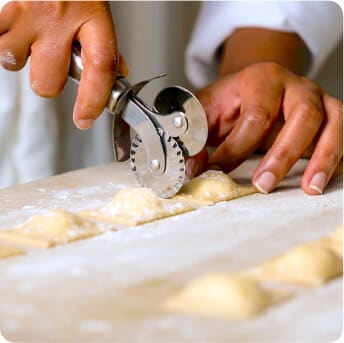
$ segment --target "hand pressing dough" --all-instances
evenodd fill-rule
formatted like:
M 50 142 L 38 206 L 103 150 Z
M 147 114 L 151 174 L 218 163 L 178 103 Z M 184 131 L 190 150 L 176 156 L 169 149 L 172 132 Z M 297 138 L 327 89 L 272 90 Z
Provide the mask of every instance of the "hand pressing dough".
M 295 284 L 299 284 L 307 286 L 317 286 L 322 284 L 328 280 L 340 275 L 342 275 L 342 259 L 331 250 L 324 247 L 312 244 L 306 244 L 297 247 L 282 255 L 264 263 L 262 267 L 262 278 L 268 280 L 280 281 Z
M 157 196 L 154 191 L 148 188 L 141 187 L 139 188 L 129 188 L 118 191 L 111 202 L 105 206 L 99 209 L 84 211 L 80 213 L 81 215 L 88 216 L 98 219 L 125 225 L 136 225 L 141 224 L 166 217 L 190 211 L 196 208 L 190 204 L 179 201 L 162 199 Z
M 73 241 L 89 237 L 103 233 L 105 228 L 98 226 L 90 220 L 84 219 L 79 216 L 63 210 L 54 210 L 43 214 L 37 215 L 32 217 L 23 225 L 10 230 L 0 231 L 0 239 L 17 243 L 37 247 L 48 247 Z
M 23 251 L 13 247 L 6 246 L 0 245 L 0 259 L 14 256 L 18 255 L 23 254 Z
M 188 285 L 177 294 L 169 298 L 164 302 L 163 306 L 170 311 L 196 315 L 201 315 L 215 317 L 226 317 L 232 319 L 243 319 L 254 315 L 260 312 L 270 304 L 270 296 L 268 292 L 262 288 L 258 282 L 249 277 L 224 274 L 211 274 L 197 278 Z
M 231 200 L 246 195 L 254 193 L 255 189 L 251 186 L 245 185 L 239 185 L 235 182 L 226 174 L 221 171 L 209 170 L 193 179 L 187 184 L 181 188 L 180 192 L 175 197 L 175 199 L 181 199 L 205 205 L 211 205 L 217 202 L 222 201 Z

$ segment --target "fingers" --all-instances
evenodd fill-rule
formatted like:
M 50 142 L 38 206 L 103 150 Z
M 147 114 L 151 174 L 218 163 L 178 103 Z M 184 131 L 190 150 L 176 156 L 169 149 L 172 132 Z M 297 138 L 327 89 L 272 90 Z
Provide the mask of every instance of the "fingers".
M 253 184 L 261 193 L 268 193 L 273 190 L 299 158 L 301 158 L 302 154 L 311 143 L 318 131 L 321 125 L 324 116 L 320 100 L 314 94 L 298 89 L 294 89 L 293 100 L 293 105 L 290 113 L 286 114 L 287 119 L 285 124 L 276 139 L 274 143 L 256 170 L 253 177 Z
M 258 147 L 265 136 L 269 133 L 278 117 L 283 91 L 282 85 L 272 82 L 267 85 L 264 77 L 258 77 L 250 79 L 250 82 L 244 82 L 240 91 L 242 98 L 240 117 L 233 129 L 222 143 L 210 158 L 209 163 L 223 166 L 228 171 L 232 170 L 250 155 Z
M 0 63 L 6 70 L 16 71 L 22 69 L 26 62 L 29 54 L 31 44 L 33 40 L 32 34 L 27 30 L 23 30 L 21 24 L 16 22 L 17 17 L 21 11 L 21 6 L 19 2 L 11 1 L 2 8 L 0 12 Z
M 31 49 L 31 60 L 30 77 L 32 90 L 38 95 L 44 97 L 52 97 L 56 96 L 60 93 L 64 86 L 68 76 L 71 54 L 72 39 L 61 37 L 50 36 L 45 39 L 35 41 Z
M 208 144 L 213 145 L 218 145 L 227 135 L 231 131 L 239 117 L 239 111 L 241 100 L 239 92 L 239 79 L 235 76 L 227 76 L 220 79 L 197 93 L 197 97 L 201 103 L 206 113 L 209 131 L 208 140 Z
M 203 172 L 207 169 L 208 159 L 208 153 L 206 149 L 201 150 L 197 155 L 190 157 L 186 160 L 186 176 L 190 179 L 191 179 L 196 176 L 197 176 Z
M 326 115 L 326 120 L 322 131 L 310 161 L 307 167 L 302 180 L 302 188 L 306 193 L 311 195 L 322 194 L 326 186 L 336 170 L 340 170 L 343 153 L 343 106 L 340 101 L 326 94 L 323 97 L 323 102 Z
M 100 15 L 85 23 L 81 28 L 77 37 L 81 45 L 81 51 L 84 69 L 81 77 L 73 115 L 74 122 L 79 129 L 86 129 L 90 127 L 95 119 L 100 115 L 106 105 L 116 74 L 118 66 L 117 44 L 112 21 L 106 16 Z
M 17 32 L 14 29 L 0 36 L 0 63 L 4 68 L 8 70 L 15 71 L 19 70 L 24 67 L 28 57 L 30 49 L 30 45 L 32 41 L 31 37 L 27 37 L 25 33 Z
M 16 17 L 17 17 L 21 9 L 21 4 L 17 1 L 10 1 L 3 6 L 0 11 L 0 36 L 8 31 L 14 26 Z

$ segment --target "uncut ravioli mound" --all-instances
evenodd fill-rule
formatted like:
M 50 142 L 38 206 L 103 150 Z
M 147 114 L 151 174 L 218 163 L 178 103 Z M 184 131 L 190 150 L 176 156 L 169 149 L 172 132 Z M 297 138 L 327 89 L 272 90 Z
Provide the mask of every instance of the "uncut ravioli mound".
M 342 274 L 343 263 L 341 258 L 335 253 L 325 247 L 312 244 L 306 244 L 297 247 L 282 255 L 266 262 L 263 266 L 263 278 L 276 281 L 280 281 L 295 284 L 299 284 L 307 286 L 317 286 L 322 284 L 326 281 Z
M 33 216 L 25 223 L 23 225 L 7 231 L 0 232 L 0 238 L 18 243 L 44 247 L 52 246 L 69 242 L 96 235 L 102 233 L 103 229 L 92 222 L 79 216 L 63 210 L 53 210 L 46 213 Z
M 110 203 L 98 209 L 94 210 L 82 211 L 82 215 L 94 217 L 96 219 L 113 222 L 124 225 L 135 225 L 140 224 L 193 210 L 195 207 L 181 201 L 161 199 L 156 195 L 154 191 L 148 188 L 140 187 L 138 188 L 128 188 L 118 191 Z
M 133 215 L 139 219 L 144 218 L 149 218 L 153 216 L 158 216 L 163 214 L 164 208 L 161 199 L 156 195 L 154 191 L 148 188 L 130 188 L 126 189 L 123 189 L 117 192 L 117 193 L 109 204 L 104 207 L 98 212 L 111 215 L 121 215 L 125 217 L 129 217 L 133 216 Z
M 209 170 L 193 179 L 187 184 L 183 186 L 175 198 L 178 198 L 200 203 L 201 204 L 210 205 L 220 201 L 224 201 L 234 199 L 246 195 L 254 193 L 255 191 L 253 187 L 248 185 L 240 185 L 233 181 L 231 177 L 221 171 Z
M 16 248 L 2 245 L 0 245 L 0 259 L 14 256 L 19 255 L 23 253 L 23 251 Z
M 254 315 L 260 312 L 270 304 L 270 297 L 268 292 L 261 287 L 259 283 L 250 277 L 224 274 L 209 274 L 195 279 L 177 294 L 167 299 L 163 305 L 167 310 L 175 312 L 197 315 L 216 317 L 226 317 L 232 319 L 243 319 Z

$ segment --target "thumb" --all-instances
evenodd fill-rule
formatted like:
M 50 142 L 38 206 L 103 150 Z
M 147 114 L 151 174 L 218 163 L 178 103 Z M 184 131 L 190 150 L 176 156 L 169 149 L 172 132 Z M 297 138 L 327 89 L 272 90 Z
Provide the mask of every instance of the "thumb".
M 198 154 L 191 157 L 188 157 L 186 161 L 186 174 L 187 178 L 191 179 L 205 171 L 208 163 L 208 153 L 206 149 L 207 148 L 203 148 Z

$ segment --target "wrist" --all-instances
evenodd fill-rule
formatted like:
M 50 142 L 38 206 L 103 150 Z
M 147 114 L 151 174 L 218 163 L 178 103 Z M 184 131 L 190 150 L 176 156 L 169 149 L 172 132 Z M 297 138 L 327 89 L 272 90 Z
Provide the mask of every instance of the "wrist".
M 262 62 L 271 62 L 276 63 L 296 74 L 302 75 L 306 75 L 309 69 L 311 62 L 311 55 L 307 47 L 301 38 L 295 33 L 280 32 L 261 28 L 239 28 L 227 39 L 222 48 L 221 55 L 221 62 L 218 74 L 221 76 L 238 72 L 250 65 Z

